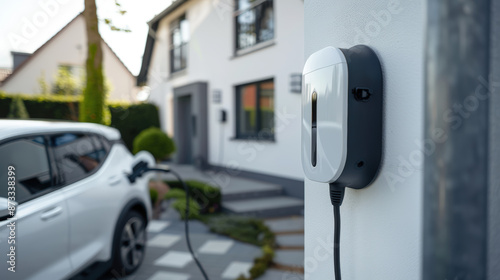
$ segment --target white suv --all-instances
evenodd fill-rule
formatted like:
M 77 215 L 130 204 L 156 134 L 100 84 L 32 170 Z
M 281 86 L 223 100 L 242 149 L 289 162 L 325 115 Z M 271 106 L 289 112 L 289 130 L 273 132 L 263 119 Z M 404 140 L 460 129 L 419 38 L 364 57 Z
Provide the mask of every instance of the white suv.
M 96 124 L 82 123 L 12 120 L 0 120 L 0 279 L 65 279 L 81 275 L 86 268 L 99 264 L 107 270 L 114 269 L 113 274 L 126 275 L 136 270 L 140 265 L 144 257 L 146 237 L 145 229 L 151 216 L 151 205 L 147 182 L 150 176 L 145 176 L 132 183 L 126 177 L 136 162 L 145 161 L 152 166 L 155 161 L 149 152 L 141 152 L 134 157 L 121 142 L 119 133 L 116 129 Z

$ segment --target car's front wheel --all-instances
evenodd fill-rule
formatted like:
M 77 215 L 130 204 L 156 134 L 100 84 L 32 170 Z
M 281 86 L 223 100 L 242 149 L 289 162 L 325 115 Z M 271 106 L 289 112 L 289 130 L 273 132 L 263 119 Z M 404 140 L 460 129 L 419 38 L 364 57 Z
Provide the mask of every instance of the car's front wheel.
M 135 271 L 141 264 L 144 258 L 146 243 L 146 222 L 144 217 L 140 214 L 134 211 L 130 211 L 120 223 L 117 234 L 116 234 L 113 242 L 114 254 L 113 269 L 117 271 L 121 274 L 128 275 Z

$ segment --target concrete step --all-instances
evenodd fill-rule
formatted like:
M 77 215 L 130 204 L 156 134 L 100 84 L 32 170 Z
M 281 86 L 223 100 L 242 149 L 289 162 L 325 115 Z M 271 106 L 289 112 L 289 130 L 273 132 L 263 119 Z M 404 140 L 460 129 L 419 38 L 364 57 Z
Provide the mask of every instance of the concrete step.
M 304 250 L 283 250 L 277 249 L 279 250 L 275 250 L 275 256 L 273 261 L 277 264 L 285 266 L 294 267 L 303 267 L 304 265 Z
M 243 200 L 255 198 L 262 198 L 274 196 L 278 196 L 283 194 L 283 188 L 278 185 L 268 183 L 241 178 L 233 177 L 225 187 L 221 188 L 222 197 L 224 202 L 236 200 Z
M 272 231 L 277 234 L 285 232 L 303 232 L 304 230 L 304 217 L 302 216 L 297 216 L 293 217 L 289 217 L 277 219 L 270 219 L 265 221 L 265 223 L 271 230 Z
M 275 197 L 251 199 L 239 200 L 231 201 L 223 203 L 223 209 L 229 212 L 240 215 L 247 215 L 261 217 L 278 217 L 294 215 L 299 215 L 303 213 L 304 205 L 304 201 L 302 200 L 285 196 L 275 196 Z
M 276 242 L 278 246 L 283 247 L 292 247 L 297 248 L 304 247 L 304 234 L 287 234 L 285 235 L 276 235 Z

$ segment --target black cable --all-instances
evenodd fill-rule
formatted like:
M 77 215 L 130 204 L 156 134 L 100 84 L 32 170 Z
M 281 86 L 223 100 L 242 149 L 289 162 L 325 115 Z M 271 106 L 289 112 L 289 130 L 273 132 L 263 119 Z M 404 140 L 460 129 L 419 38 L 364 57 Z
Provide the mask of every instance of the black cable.
M 185 191 L 186 199 L 186 207 L 184 223 L 185 223 L 185 236 L 188 249 L 192 257 L 197 265 L 203 276 L 205 280 L 209 280 L 209 279 L 202 265 L 196 257 L 193 251 L 190 240 L 189 233 L 189 200 L 190 198 L 189 193 L 189 189 L 187 185 L 182 179 L 179 175 L 179 174 L 172 170 L 161 169 L 157 168 L 148 168 L 147 171 L 159 171 L 173 174 L 177 179 L 183 186 Z
M 334 268 L 335 280 L 341 280 L 340 259 L 340 229 L 341 225 L 340 216 L 340 208 L 339 206 L 335 206 L 333 207 L 334 217 L 334 221 L 335 225 L 334 230 Z
M 334 270 L 335 280 L 341 280 L 340 254 L 340 238 L 341 226 L 340 211 L 340 207 L 342 204 L 344 196 L 345 187 L 341 187 L 331 183 L 330 186 L 330 196 L 331 202 L 333 206 L 334 222 L 334 249 L 333 247 L 334 253 Z

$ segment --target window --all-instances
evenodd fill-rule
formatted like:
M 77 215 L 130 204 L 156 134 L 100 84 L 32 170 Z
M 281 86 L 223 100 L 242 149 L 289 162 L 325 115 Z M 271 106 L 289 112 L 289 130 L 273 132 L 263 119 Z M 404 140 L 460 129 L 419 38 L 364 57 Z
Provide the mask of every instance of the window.
M 259 82 L 243 85 L 236 87 L 236 110 L 237 114 L 236 127 L 236 138 L 249 138 L 263 140 L 274 140 L 274 80 L 267 80 Z
M 255 45 L 262 42 L 270 40 L 274 38 L 274 21 L 273 0 L 236 0 L 236 6 L 235 18 L 236 28 L 236 49 L 241 50 Z
M 51 144 L 59 174 L 59 184 L 70 184 L 82 179 L 95 171 L 106 156 L 106 150 L 98 136 L 92 135 L 86 135 L 80 134 L 66 133 L 51 137 Z
M 5 210 L 7 205 L 8 189 L 6 185 L 9 179 L 7 172 L 9 166 L 13 166 L 15 175 L 15 198 L 18 203 L 21 203 L 44 191 L 49 190 L 53 185 L 44 137 L 39 136 L 19 139 L 5 143 L 0 146 L 0 182 L 2 182 L 2 186 L 0 189 L 0 210 Z
M 189 37 L 189 27 L 188 22 L 184 15 L 179 18 L 171 23 L 170 28 L 170 63 L 171 73 L 179 71 L 187 67 L 187 57 Z

